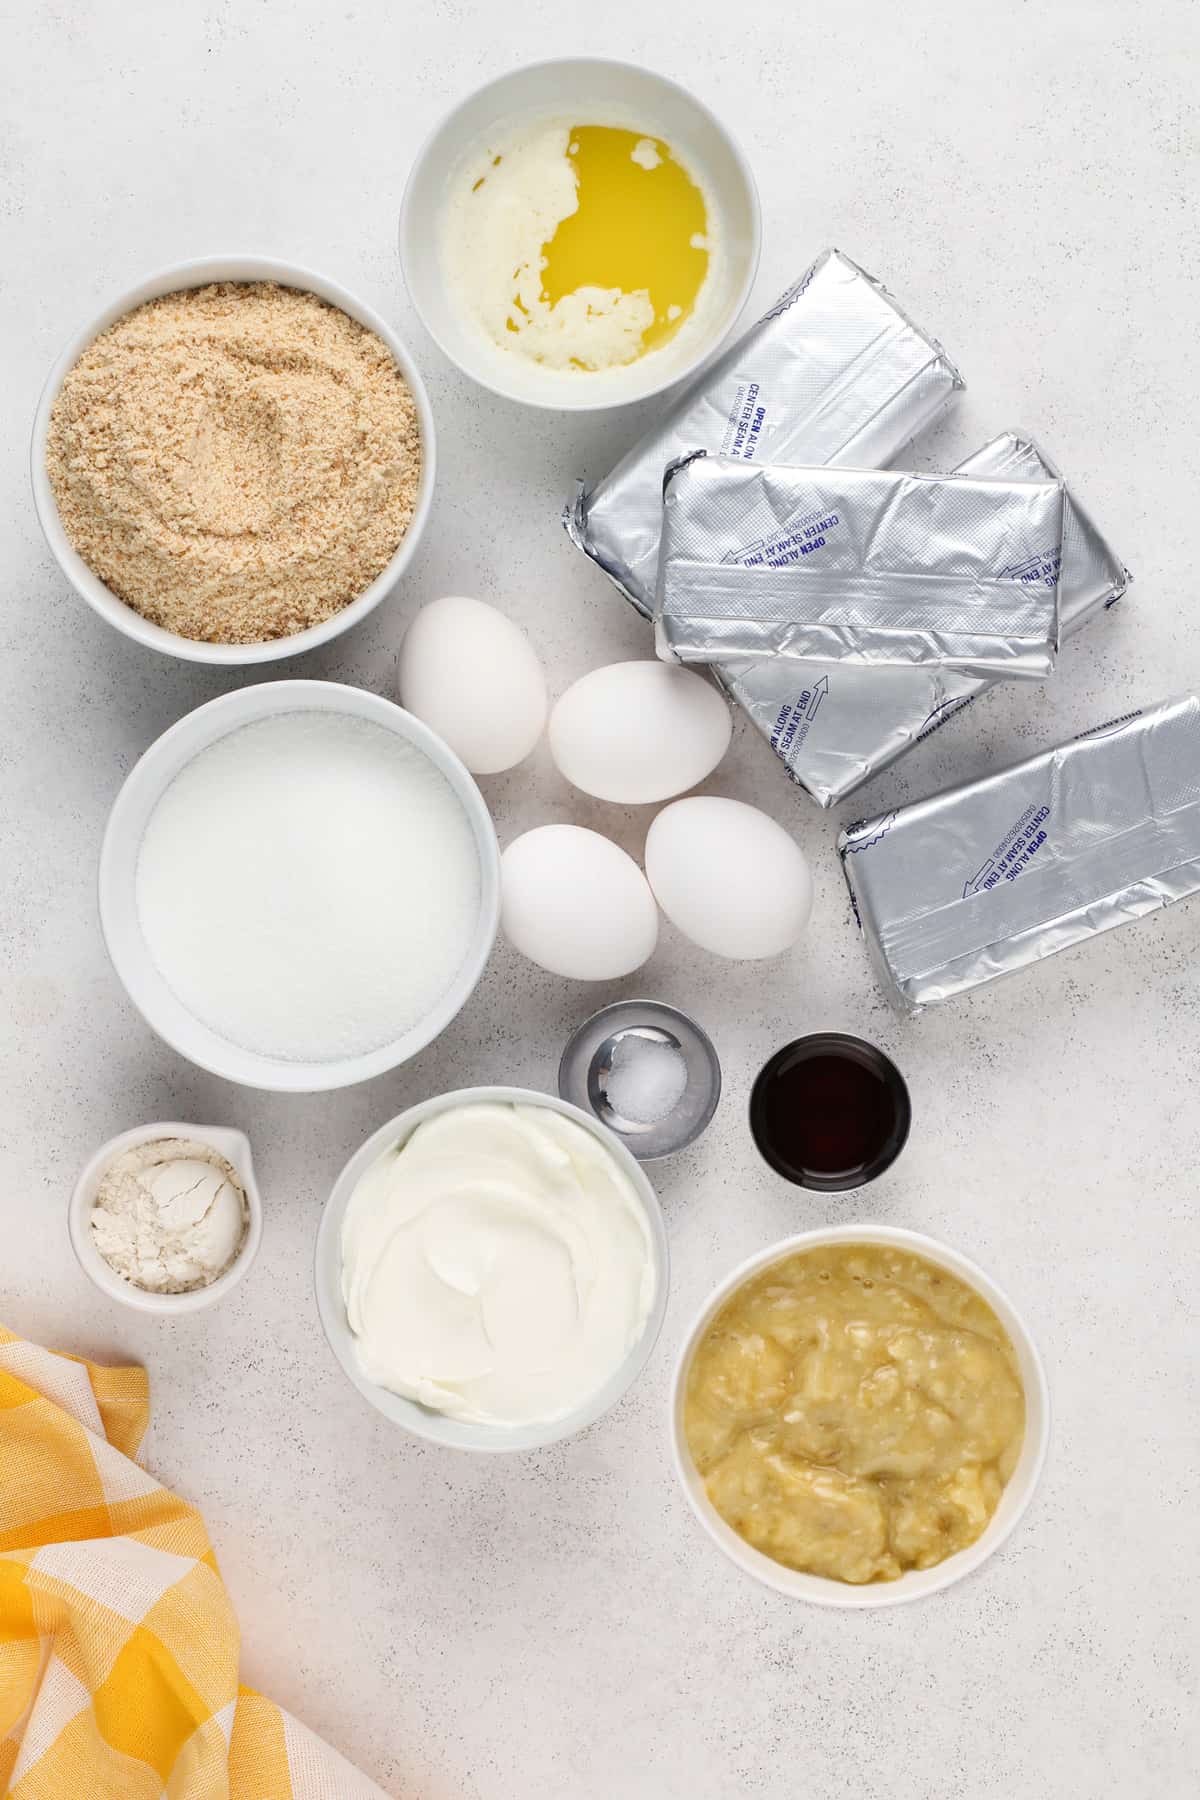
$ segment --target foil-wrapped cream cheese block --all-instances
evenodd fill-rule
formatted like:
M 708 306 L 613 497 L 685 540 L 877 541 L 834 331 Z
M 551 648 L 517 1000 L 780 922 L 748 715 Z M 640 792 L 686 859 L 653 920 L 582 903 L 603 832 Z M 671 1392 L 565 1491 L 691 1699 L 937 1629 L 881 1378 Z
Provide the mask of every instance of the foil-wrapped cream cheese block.
M 656 637 L 660 657 L 681 662 L 712 663 L 739 656 L 854 665 L 933 665 L 980 677 L 1042 679 L 1053 672 L 1059 637 L 1057 574 L 1061 558 L 1062 490 L 1060 482 L 863 469 L 759 465 L 700 453 L 677 464 L 666 480 L 656 599 Z
M 990 775 L 856 825 L 840 835 L 838 849 L 859 923 L 884 990 L 900 1010 L 913 1011 L 968 991 L 1200 890 L 1200 696 L 1186 695 L 1102 726 L 1067 744 Z
M 889 462 L 963 383 L 938 343 L 911 322 L 884 288 L 840 251 L 828 249 L 766 315 L 694 381 L 661 419 L 596 486 L 581 489 L 563 513 L 568 534 L 647 618 L 653 615 L 665 468 L 697 449 L 755 464 L 766 461 L 877 467 Z
M 850 665 L 799 666 L 777 659 L 722 665 L 720 681 L 781 758 L 791 777 L 821 806 L 830 807 L 847 797 L 922 739 L 932 734 L 994 683 L 930 665 L 869 668 Z M 1057 571 L 1060 635 L 1067 638 L 1122 597 L 1132 576 L 1097 528 L 1071 487 L 1063 490 L 1061 565 Z M 959 474 L 1062 480 L 1061 473 L 1045 450 L 1025 433 L 1007 430 L 959 465 Z

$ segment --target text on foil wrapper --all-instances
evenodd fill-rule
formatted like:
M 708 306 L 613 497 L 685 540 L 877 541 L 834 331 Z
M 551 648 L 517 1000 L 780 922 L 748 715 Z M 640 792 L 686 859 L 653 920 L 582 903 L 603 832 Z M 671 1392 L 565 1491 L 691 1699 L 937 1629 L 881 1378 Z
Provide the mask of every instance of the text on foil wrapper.
M 990 890 L 1002 882 L 1016 880 L 1037 853 L 1048 842 L 1048 833 L 1044 828 L 1052 813 L 1048 806 L 1030 806 L 979 870 L 963 886 L 963 897 Z
M 739 386 L 728 417 L 728 425 L 721 453 L 736 459 L 752 461 L 759 446 L 766 418 L 766 406 L 760 403 L 760 385 L 756 382 L 748 382 Z
M 1062 562 L 1061 547 L 1050 551 L 1036 553 L 1024 562 L 1007 567 L 1000 572 L 1002 578 L 1018 580 L 1022 585 L 1037 584 L 1053 587 L 1057 584 Z
M 829 690 L 829 679 L 823 676 L 811 687 L 803 689 L 795 700 L 784 704 L 780 710 L 770 737 L 771 747 L 785 760 L 792 749 L 802 744 L 815 720 L 821 704 Z
M 753 545 L 727 559 L 746 567 L 765 566 L 778 568 L 793 564 L 825 546 L 827 539 L 826 534 L 840 524 L 840 516 L 834 513 L 801 525 L 785 537 Z

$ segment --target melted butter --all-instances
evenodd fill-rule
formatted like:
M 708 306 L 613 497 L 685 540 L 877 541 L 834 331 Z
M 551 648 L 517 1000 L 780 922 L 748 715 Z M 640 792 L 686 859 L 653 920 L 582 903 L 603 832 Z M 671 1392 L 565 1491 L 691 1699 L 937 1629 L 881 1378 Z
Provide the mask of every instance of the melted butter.
M 577 179 L 578 210 L 562 220 L 543 249 L 542 293 L 548 304 L 588 287 L 647 293 L 654 319 L 641 336 L 641 354 L 668 341 L 692 313 L 709 265 L 707 209 L 701 191 L 665 142 L 616 127 L 584 125 L 571 130 L 567 153 Z

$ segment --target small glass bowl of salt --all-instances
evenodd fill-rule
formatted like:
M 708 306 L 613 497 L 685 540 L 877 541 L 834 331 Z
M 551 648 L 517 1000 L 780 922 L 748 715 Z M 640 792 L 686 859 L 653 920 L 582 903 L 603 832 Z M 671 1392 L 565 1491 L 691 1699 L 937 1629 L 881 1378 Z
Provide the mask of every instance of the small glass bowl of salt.
M 710 1122 L 721 1094 L 721 1070 L 713 1044 L 701 1027 L 680 1010 L 652 1000 L 626 1000 L 609 1005 L 583 1023 L 568 1042 L 560 1063 L 558 1084 L 561 1097 L 589 1111 L 620 1138 L 641 1162 L 674 1154 L 694 1141 Z

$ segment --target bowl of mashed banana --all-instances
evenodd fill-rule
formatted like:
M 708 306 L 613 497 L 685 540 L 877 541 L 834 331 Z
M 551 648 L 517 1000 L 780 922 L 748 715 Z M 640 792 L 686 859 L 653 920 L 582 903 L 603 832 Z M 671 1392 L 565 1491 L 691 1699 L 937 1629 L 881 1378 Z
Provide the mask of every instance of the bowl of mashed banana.
M 959 1252 L 913 1231 L 884 1226 L 853 1225 L 803 1233 L 763 1250 L 736 1269 L 706 1300 L 684 1341 L 671 1390 L 671 1436 L 676 1470 L 693 1513 L 713 1540 L 741 1570 L 782 1594 L 820 1604 L 856 1608 L 891 1605 L 937 1592 L 972 1572 L 1010 1536 L 1031 1501 L 1044 1464 L 1050 1428 L 1050 1401 L 1043 1364 L 1022 1318 L 995 1283 Z

